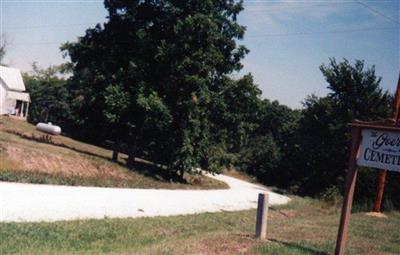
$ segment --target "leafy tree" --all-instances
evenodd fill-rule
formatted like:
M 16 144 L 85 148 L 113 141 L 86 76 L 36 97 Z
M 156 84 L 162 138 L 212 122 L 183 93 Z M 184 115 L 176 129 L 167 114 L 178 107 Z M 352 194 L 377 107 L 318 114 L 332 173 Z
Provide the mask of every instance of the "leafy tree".
M 219 154 L 211 153 L 211 156 L 218 155 L 222 160 L 220 165 L 229 168 L 239 164 L 238 157 L 240 152 L 244 146 L 249 144 L 249 140 L 258 125 L 258 117 L 260 113 L 261 101 L 260 97 L 261 93 L 256 84 L 254 84 L 252 75 L 248 74 L 238 80 L 233 80 L 226 77 L 221 83 L 223 88 L 211 102 L 210 110 L 211 122 L 211 139 L 218 147 Z
M 64 130 L 68 130 L 72 114 L 69 105 L 69 93 L 66 80 L 60 76 L 64 66 L 51 66 L 46 69 L 42 69 L 35 63 L 33 63 L 33 73 L 25 73 L 23 76 L 27 91 L 30 94 L 31 102 L 29 110 L 28 121 L 35 124 L 39 122 L 51 122 L 61 126 Z
M 297 133 L 300 118 L 302 113 L 298 110 L 293 110 L 286 106 L 281 104 L 277 101 L 270 101 L 264 98 L 263 103 L 263 107 L 261 113 L 261 119 L 255 135 L 262 137 L 268 134 L 273 138 L 280 156 L 279 159 L 274 168 L 269 169 L 263 177 L 259 179 L 266 183 L 276 185 L 288 186 L 292 177 L 293 169 L 296 169 L 300 154 L 299 149 Z
M 303 115 L 300 121 L 299 133 L 301 153 L 303 160 L 300 167 L 293 174 L 294 178 L 301 184 L 302 192 L 314 194 L 321 192 L 333 185 L 343 185 L 347 159 L 349 151 L 350 137 L 348 123 L 355 119 L 362 120 L 377 120 L 386 118 L 390 115 L 391 105 L 391 96 L 380 88 L 379 84 L 381 79 L 376 76 L 374 67 L 365 68 L 363 61 L 357 60 L 352 66 L 346 58 L 338 64 L 335 59 L 330 59 L 329 65 L 321 65 L 320 69 L 328 83 L 328 87 L 331 91 L 327 97 L 310 96 L 305 101 Z
M 228 80 L 228 84 L 222 94 L 222 104 L 217 108 L 221 114 L 215 122 L 219 124 L 218 129 L 225 131 L 227 135 L 226 138 L 227 148 L 230 153 L 238 153 L 246 143 L 248 145 L 248 140 L 258 127 L 261 117 L 262 106 L 261 91 L 256 84 L 255 85 L 251 74 L 248 74 L 236 81 L 232 80 Z
M 241 150 L 238 154 L 237 166 L 241 169 L 249 173 L 258 177 L 259 181 L 269 184 L 286 186 L 291 178 L 291 172 L 296 166 L 296 159 L 299 155 L 296 137 L 298 126 L 298 121 L 300 117 L 300 112 L 291 109 L 283 105 L 280 105 L 278 101 L 271 102 L 266 99 L 258 101 L 258 109 L 254 108 L 249 112 L 257 117 L 251 123 L 254 128 L 250 131 L 246 133 L 247 138 L 245 143 L 241 146 Z
M 385 118 L 390 115 L 391 96 L 380 88 L 381 77 L 377 77 L 375 74 L 375 67 L 373 66 L 364 70 L 364 61 L 358 60 L 352 66 L 346 58 L 338 64 L 334 58 L 331 58 L 329 66 L 321 65 L 320 69 L 329 85 L 328 88 L 332 91 L 327 95 L 333 102 L 335 107 L 339 112 L 338 117 L 339 117 L 346 121 L 357 119 L 369 120 L 373 120 Z
M 260 181 L 267 183 L 279 181 L 283 182 L 287 181 L 285 172 L 290 170 L 290 164 L 294 146 L 292 139 L 297 129 L 297 124 L 299 117 L 299 112 L 279 104 L 277 101 L 271 102 L 267 99 L 261 100 L 261 92 L 256 84 L 254 83 L 252 75 L 249 74 L 236 81 L 232 80 L 226 80 L 227 84 L 222 94 L 223 98 L 217 108 L 215 106 L 218 124 L 215 132 L 221 140 L 225 141 L 226 145 L 227 157 L 234 166 L 241 170 L 258 177 Z
M 267 183 L 269 178 L 278 165 L 281 158 L 281 152 L 278 147 L 271 134 L 267 134 L 262 136 L 254 136 L 249 139 L 247 144 L 244 145 L 238 155 L 238 161 L 237 165 L 239 169 L 243 170 L 247 173 L 257 177 L 261 181 Z
M 237 16 L 242 9 L 242 3 L 231 0 L 223 1 L 175 1 L 171 0 L 159 1 L 148 1 L 106 0 L 104 4 L 109 13 L 107 22 L 92 29 L 88 29 L 78 42 L 64 44 L 63 49 L 71 58 L 74 72 L 71 79 L 73 106 L 80 116 L 80 126 L 85 130 L 90 130 L 91 134 L 99 140 L 111 136 L 115 140 L 124 140 L 131 145 L 129 156 L 131 163 L 136 155 L 167 166 L 174 171 L 179 171 L 182 176 L 184 172 L 200 167 L 218 171 L 225 160 L 218 157 L 222 153 L 211 153 L 225 150 L 225 145 L 216 139 L 212 131 L 214 126 L 213 107 L 218 104 L 229 74 L 242 68 L 240 61 L 248 51 L 245 47 L 237 45 L 237 40 L 242 38 L 245 29 L 237 23 Z M 110 133 L 109 129 L 116 130 Z

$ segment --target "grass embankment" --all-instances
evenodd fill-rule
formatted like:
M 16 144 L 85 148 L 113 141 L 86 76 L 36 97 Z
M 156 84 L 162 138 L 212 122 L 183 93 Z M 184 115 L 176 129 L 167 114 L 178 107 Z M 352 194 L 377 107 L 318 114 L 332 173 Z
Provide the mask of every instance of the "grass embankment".
M 230 170 L 226 170 L 222 173 L 225 175 L 248 182 L 257 184 L 261 184 L 257 181 L 256 177 L 252 176 L 238 170 L 234 169 L 228 169 Z
M 112 151 L 106 149 L 81 142 L 62 136 L 52 136 L 36 130 L 34 126 L 24 121 L 17 120 L 7 117 L 0 117 L 0 181 L 7 181 L 33 183 L 90 186 L 113 187 L 146 188 L 189 189 L 207 189 L 228 188 L 225 183 L 203 176 L 187 175 L 184 182 L 178 180 L 167 171 L 140 160 L 132 170 L 125 167 L 127 155 L 119 154 L 118 163 L 111 162 Z
M 163 217 L 130 219 L 112 219 L 46 223 L 14 223 L 0 224 L 0 254 L 7 254 L 227 254 L 301 254 L 333 254 L 339 218 L 339 211 L 325 206 L 318 201 L 307 199 L 295 198 L 289 205 L 271 208 L 269 213 L 268 232 L 268 241 L 258 241 L 254 237 L 255 210 L 236 212 L 210 213 L 188 216 Z M 387 219 L 367 216 L 363 213 L 352 214 L 347 254 L 400 254 L 400 212 L 390 212 Z

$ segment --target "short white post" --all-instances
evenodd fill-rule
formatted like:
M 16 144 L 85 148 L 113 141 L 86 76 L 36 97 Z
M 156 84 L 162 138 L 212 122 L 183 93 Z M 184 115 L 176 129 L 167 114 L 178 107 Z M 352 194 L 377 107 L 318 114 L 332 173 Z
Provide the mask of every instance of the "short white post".
M 258 198 L 257 216 L 256 219 L 256 238 L 262 239 L 266 239 L 267 227 L 268 209 L 269 197 L 268 193 L 259 193 Z

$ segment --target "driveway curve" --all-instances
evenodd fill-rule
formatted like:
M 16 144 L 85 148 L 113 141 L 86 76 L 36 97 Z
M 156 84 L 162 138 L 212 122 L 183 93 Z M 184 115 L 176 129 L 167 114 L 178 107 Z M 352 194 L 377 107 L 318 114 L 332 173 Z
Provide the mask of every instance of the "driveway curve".
M 256 208 L 258 193 L 269 193 L 269 201 L 271 205 L 284 204 L 290 200 L 288 197 L 269 191 L 265 187 L 246 182 L 235 178 L 222 175 L 213 176 L 208 174 L 208 176 L 227 183 L 231 187 L 225 190 L 182 190 L 148 189 L 105 188 L 91 187 L 80 187 L 0 182 L 0 222 L 30 222 L 86 219 L 93 218 L 100 219 L 104 218 L 165 216 L 191 214 L 207 212 L 234 211 Z

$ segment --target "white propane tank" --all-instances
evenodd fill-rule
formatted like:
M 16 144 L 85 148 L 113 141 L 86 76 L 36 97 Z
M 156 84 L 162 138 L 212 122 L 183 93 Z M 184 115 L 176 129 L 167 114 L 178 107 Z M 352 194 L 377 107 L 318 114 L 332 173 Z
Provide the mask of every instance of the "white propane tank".
M 55 135 L 57 135 L 61 134 L 61 128 L 58 126 L 54 125 L 53 126 L 51 122 L 47 123 L 38 123 L 36 126 L 37 130 L 41 131 Z

